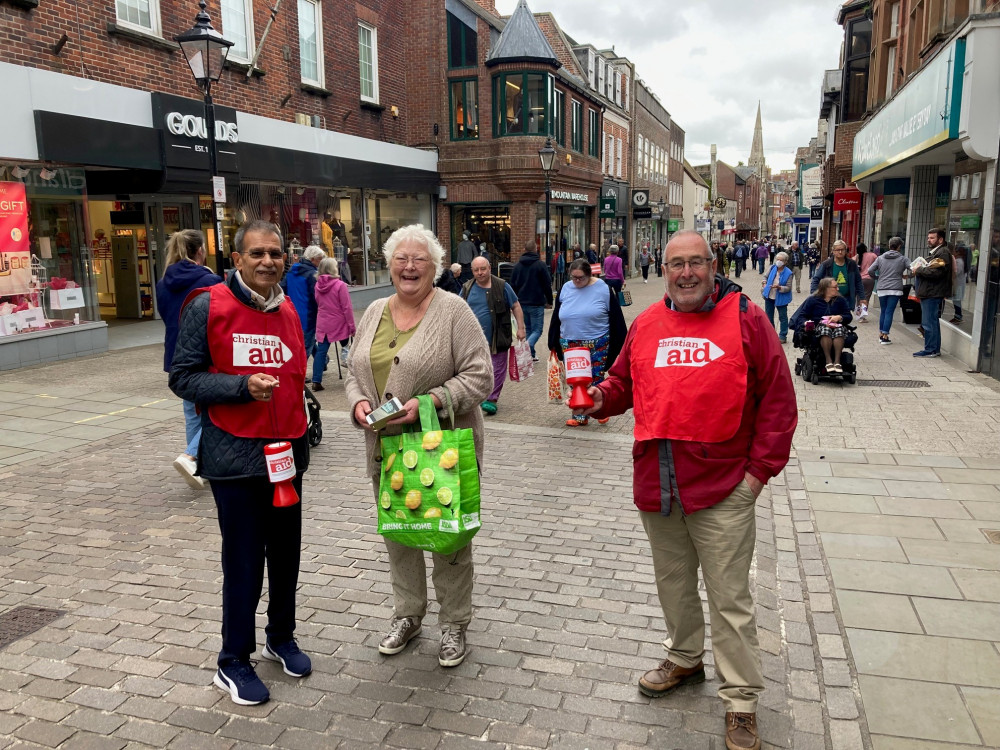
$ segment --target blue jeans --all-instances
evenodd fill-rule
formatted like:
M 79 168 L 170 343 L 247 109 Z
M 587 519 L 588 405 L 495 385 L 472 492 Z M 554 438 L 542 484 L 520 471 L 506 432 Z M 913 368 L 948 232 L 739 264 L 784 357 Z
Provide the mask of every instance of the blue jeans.
M 197 412 L 196 405 L 192 402 L 185 400 L 183 402 L 183 410 L 185 418 L 185 426 L 187 445 L 185 452 L 188 456 L 197 457 L 202 429 L 200 416 Z
M 532 357 L 536 357 L 535 350 L 535 346 L 537 342 L 542 336 L 544 324 L 544 306 L 538 305 L 522 305 L 522 310 L 524 314 L 524 318 L 527 331 L 527 341 L 529 345 Z
M 786 341 L 788 329 L 787 305 L 779 306 L 776 307 L 774 300 L 769 299 L 765 299 L 765 311 L 773 328 L 774 325 L 774 317 L 775 309 L 777 309 L 780 326 L 779 337 L 782 341 Z
M 326 341 L 317 343 L 316 346 L 313 361 L 313 366 L 312 383 L 321 383 L 323 378 L 323 373 L 328 361 L 328 352 L 332 344 L 332 339 Z
M 878 297 L 880 305 L 880 321 L 879 325 L 881 333 L 888 335 L 890 331 L 895 310 L 900 300 L 899 295 L 887 295 Z
M 759 273 L 762 274 L 764 273 L 765 263 L 765 258 L 756 259 L 755 264 Z
M 923 351 L 931 353 L 939 353 L 941 345 L 940 326 L 939 317 L 943 300 L 939 298 L 931 298 L 929 299 L 921 299 L 922 326 L 924 330 L 924 347 Z

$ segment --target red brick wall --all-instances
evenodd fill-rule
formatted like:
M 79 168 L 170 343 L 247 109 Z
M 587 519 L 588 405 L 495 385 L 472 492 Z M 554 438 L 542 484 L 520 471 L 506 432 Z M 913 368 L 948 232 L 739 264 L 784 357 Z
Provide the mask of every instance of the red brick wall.
M 294 121 L 296 112 L 323 117 L 327 129 L 389 142 L 404 142 L 409 114 L 407 68 L 402 48 L 413 20 L 405 4 L 386 0 L 366 0 L 364 4 L 325 3 L 323 17 L 323 45 L 326 88 L 334 94 L 325 98 L 301 91 L 300 82 L 297 5 L 293 2 L 283 2 L 257 65 L 266 72 L 249 80 L 237 70 L 226 71 L 212 92 L 216 102 L 242 111 L 286 121 Z M 136 89 L 165 92 L 193 98 L 201 98 L 182 54 L 152 47 L 122 35 L 109 34 L 107 24 L 117 22 L 114 1 L 72 3 L 67 0 L 45 0 L 31 12 L 0 3 L 0 61 L 44 69 Z M 378 29 L 378 46 L 380 102 L 387 107 L 383 113 L 361 108 L 357 24 L 359 17 L 374 23 Z M 165 41 L 193 26 L 197 5 L 179 0 L 160 0 L 160 25 Z M 254 3 L 254 37 L 259 41 L 270 15 L 266 3 Z M 219 0 L 209 0 L 207 9 L 216 28 L 223 32 Z M 51 52 L 63 33 L 70 38 L 58 57 Z M 401 115 L 394 119 L 388 108 L 396 105 Z M 292 96 L 283 108 L 279 103 L 288 93 Z

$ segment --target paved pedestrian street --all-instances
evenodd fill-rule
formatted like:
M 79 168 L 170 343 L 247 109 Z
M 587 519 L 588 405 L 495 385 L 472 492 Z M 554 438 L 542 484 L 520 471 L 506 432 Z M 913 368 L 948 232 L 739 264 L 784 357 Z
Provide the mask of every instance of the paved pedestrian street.
M 665 633 L 647 544 L 631 500 L 631 417 L 618 417 L 605 426 L 565 428 L 566 409 L 546 403 L 544 371 L 523 383 L 508 383 L 488 427 L 483 489 L 483 529 L 474 542 L 476 574 L 470 658 L 453 670 L 438 667 L 436 603 L 418 640 L 399 656 L 382 657 L 376 646 L 392 612 L 387 557 L 374 529 L 371 488 L 363 470 L 361 435 L 349 425 L 342 385 L 332 364 L 321 395 L 325 435 L 306 476 L 297 640 L 313 658 L 314 673 L 297 681 L 266 660 L 257 667 L 273 698 L 263 706 L 239 707 L 210 683 L 221 638 L 219 535 L 211 493 L 191 491 L 170 465 L 184 445 L 180 403 L 166 388 L 160 347 L 143 347 L 3 374 L 0 386 L 0 616 L 21 605 L 59 610 L 58 618 L 21 637 L 0 629 L 0 748 L 375 748 L 610 748 L 723 749 L 723 710 L 709 653 L 707 682 L 652 701 L 638 693 L 636 679 L 663 658 Z M 896 322 L 892 346 L 877 346 L 877 323 L 860 324 L 859 379 L 925 381 L 928 388 L 796 383 L 800 420 L 791 463 L 759 498 L 753 582 L 766 683 L 759 715 L 765 746 L 805 750 L 956 750 L 1000 745 L 1000 388 L 951 359 L 913 360 L 917 336 Z M 628 283 L 636 303 L 625 311 L 629 320 L 663 294 L 660 279 Z M 749 271 L 738 281 L 758 300 L 760 276 Z

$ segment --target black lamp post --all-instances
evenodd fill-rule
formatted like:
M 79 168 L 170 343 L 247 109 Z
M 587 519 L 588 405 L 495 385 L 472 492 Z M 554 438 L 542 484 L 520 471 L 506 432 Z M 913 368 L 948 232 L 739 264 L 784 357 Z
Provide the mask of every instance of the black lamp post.
M 218 176 L 214 105 L 211 96 L 211 84 L 219 81 L 227 55 L 234 42 L 227 40 L 213 28 L 210 17 L 207 13 L 205 0 L 200 0 L 195 25 L 189 30 L 174 37 L 180 46 L 197 84 L 204 94 L 205 115 L 211 177 Z M 214 179 L 211 191 L 215 213 L 215 246 L 218 263 L 223 263 L 220 212 L 215 205 Z
M 666 204 L 662 196 L 661 196 L 657 203 L 657 207 L 660 220 L 660 230 L 657 245 L 664 245 L 666 221 L 664 218 L 664 212 L 666 208 Z
M 556 152 L 551 143 L 551 138 L 547 137 L 545 145 L 538 152 L 542 168 L 545 174 L 546 181 L 545 204 L 545 235 L 546 255 L 548 259 L 550 209 L 551 177 L 551 172 L 553 168 Z

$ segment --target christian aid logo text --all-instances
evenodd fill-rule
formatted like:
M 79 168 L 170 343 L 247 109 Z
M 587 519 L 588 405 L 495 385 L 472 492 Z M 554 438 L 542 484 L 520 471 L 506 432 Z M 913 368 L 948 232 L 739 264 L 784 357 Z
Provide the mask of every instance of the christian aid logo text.
M 243 334 L 233 333 L 233 365 L 239 367 L 266 367 L 279 368 L 292 357 L 292 353 L 277 336 Z
M 724 351 L 714 343 L 707 339 L 683 337 L 660 339 L 654 366 L 657 368 L 673 366 L 702 367 L 715 360 L 725 355 Z
M 278 473 L 290 470 L 294 467 L 294 460 L 292 456 L 278 456 L 270 460 L 271 465 L 271 469 L 274 473 Z

